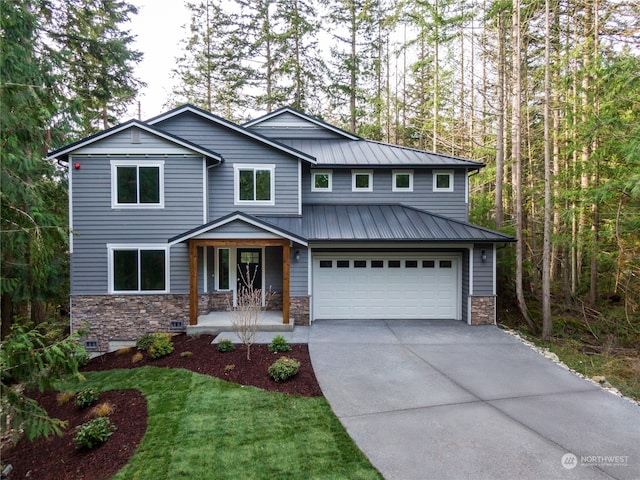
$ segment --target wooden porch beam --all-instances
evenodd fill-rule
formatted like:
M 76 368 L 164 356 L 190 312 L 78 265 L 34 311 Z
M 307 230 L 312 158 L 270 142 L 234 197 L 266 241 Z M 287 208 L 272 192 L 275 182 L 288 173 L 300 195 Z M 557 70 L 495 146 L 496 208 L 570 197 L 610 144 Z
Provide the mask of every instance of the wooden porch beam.
M 206 246 L 221 247 L 240 246 L 280 246 L 289 245 L 289 240 L 285 239 L 193 239 L 189 241 L 189 245 L 193 244 L 199 247 Z
M 190 286 L 189 309 L 189 321 L 190 325 L 197 325 L 198 311 L 198 295 L 197 266 L 198 260 L 197 245 L 194 241 L 189 241 L 189 250 Z
M 287 241 L 282 244 L 283 266 L 282 265 L 283 273 L 283 294 L 282 292 L 283 300 L 283 324 L 289 324 L 290 322 L 290 259 L 290 243 Z

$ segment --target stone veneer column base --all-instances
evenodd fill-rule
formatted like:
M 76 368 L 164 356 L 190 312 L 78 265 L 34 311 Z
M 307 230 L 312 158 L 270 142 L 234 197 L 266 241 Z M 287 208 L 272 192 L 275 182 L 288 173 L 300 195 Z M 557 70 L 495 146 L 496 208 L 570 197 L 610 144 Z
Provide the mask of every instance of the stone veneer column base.
M 290 299 L 290 317 L 294 319 L 295 325 L 310 325 L 310 296 L 291 296 Z
M 471 325 L 496 325 L 496 320 L 495 315 L 496 297 L 494 296 L 471 296 Z
M 108 349 L 109 340 L 125 340 L 132 341 L 147 333 L 161 331 L 180 331 L 181 329 L 171 328 L 171 321 L 177 321 L 182 322 L 183 330 L 189 322 L 189 294 L 161 294 L 157 295 L 111 295 L 71 296 L 71 315 L 73 332 L 84 331 L 83 339 L 97 342 L 98 346 L 97 351 L 105 353 Z

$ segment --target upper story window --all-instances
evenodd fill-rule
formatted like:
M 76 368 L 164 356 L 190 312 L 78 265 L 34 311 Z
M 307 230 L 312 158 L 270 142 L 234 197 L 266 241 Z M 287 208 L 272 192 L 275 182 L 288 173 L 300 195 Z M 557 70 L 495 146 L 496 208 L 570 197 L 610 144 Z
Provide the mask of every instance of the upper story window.
M 243 164 L 234 164 L 234 176 L 235 204 L 275 205 L 275 165 Z
M 454 192 L 454 182 L 453 184 L 454 176 L 453 171 L 449 170 L 445 170 L 441 171 L 435 170 L 437 171 L 433 171 L 433 191 L 446 192 Z
M 332 192 L 332 170 L 324 170 L 322 171 L 316 170 L 311 172 L 311 191 L 318 192 Z
M 164 208 L 164 161 L 147 161 L 111 160 L 112 208 Z
M 392 173 L 392 191 L 396 192 L 400 192 L 404 191 L 411 192 L 413 191 L 413 170 L 394 170 Z
M 134 245 L 108 245 L 109 261 L 109 287 L 110 293 L 167 293 L 168 258 L 166 247 L 149 245 L 138 246 Z
M 369 192 L 373 191 L 373 170 L 352 170 L 352 191 L 357 192 Z

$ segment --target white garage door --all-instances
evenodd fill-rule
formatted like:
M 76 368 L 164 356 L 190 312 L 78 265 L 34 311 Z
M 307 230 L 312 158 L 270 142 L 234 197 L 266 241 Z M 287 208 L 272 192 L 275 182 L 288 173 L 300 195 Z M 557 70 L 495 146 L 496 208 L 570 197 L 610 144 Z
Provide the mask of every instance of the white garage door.
M 313 262 L 313 318 L 318 319 L 460 319 L 460 303 L 459 256 L 452 256 L 416 254 L 400 255 L 382 254 L 378 255 L 372 254 L 315 254 Z

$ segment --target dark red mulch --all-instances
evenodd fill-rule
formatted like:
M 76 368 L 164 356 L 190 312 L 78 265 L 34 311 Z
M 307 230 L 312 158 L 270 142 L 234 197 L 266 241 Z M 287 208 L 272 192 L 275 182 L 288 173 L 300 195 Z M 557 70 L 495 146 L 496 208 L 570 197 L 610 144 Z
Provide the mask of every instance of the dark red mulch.
M 106 370 L 118 368 L 135 368 L 146 365 L 151 366 L 173 368 L 183 368 L 199 373 L 217 377 L 229 381 L 244 385 L 251 385 L 269 391 L 305 396 L 323 396 L 312 367 L 307 344 L 292 345 L 292 351 L 283 353 L 273 353 L 268 351 L 268 345 L 256 344 L 251 347 L 251 361 L 246 360 L 246 347 L 240 343 L 233 352 L 222 353 L 217 350 L 217 346 L 211 344 L 214 337 L 210 334 L 193 337 L 182 334 L 173 337 L 174 351 L 171 355 L 155 360 L 145 353 L 142 361 L 133 364 L 132 358 L 138 351 L 134 348 L 125 353 L 113 352 L 93 359 L 84 370 Z M 301 361 L 300 370 L 296 376 L 285 382 L 274 382 L 267 373 L 268 367 L 283 354 Z M 191 352 L 191 356 L 180 356 L 184 352 Z
M 20 479 L 57 480 L 65 479 L 84 480 L 101 480 L 111 478 L 127 463 L 136 450 L 146 431 L 147 425 L 147 401 L 140 392 L 135 390 L 100 392 L 98 403 L 109 402 L 115 407 L 113 413 L 109 415 L 111 421 L 117 428 L 107 442 L 89 451 L 80 451 L 76 449 L 73 439 L 76 433 L 75 427 L 91 419 L 89 415 L 90 408 L 82 410 L 75 406 L 73 399 L 61 407 L 56 400 L 57 392 L 36 393 L 32 395 L 48 412 L 52 417 L 68 421 L 68 427 L 60 438 L 56 436 L 31 442 L 22 439 L 15 445 L 3 450 L 2 455 L 2 465 L 12 464 L 13 468 L 8 480 Z
M 2 466 L 11 463 L 14 469 L 8 479 L 67 480 L 100 480 L 110 478 L 128 463 L 143 437 L 147 427 L 147 405 L 144 396 L 136 390 L 100 392 L 99 402 L 108 401 L 117 407 L 109 419 L 118 427 L 106 443 L 90 451 L 82 452 L 77 451 L 73 442 L 76 426 L 87 421 L 88 410 L 79 410 L 72 401 L 62 406 L 57 405 L 56 392 L 37 393 L 33 395 L 46 409 L 52 417 L 69 421 L 69 426 L 63 437 L 54 437 L 30 443 L 22 440 L 16 445 L 2 450 Z M 221 354 L 211 342 L 214 337 L 210 335 L 191 337 L 182 334 L 173 337 L 174 351 L 168 356 L 154 361 L 146 352 L 141 361 L 134 364 L 132 360 L 137 351 L 134 347 L 127 351 L 109 353 L 93 359 L 82 371 L 99 371 L 120 368 L 135 368 L 147 365 L 170 368 L 182 368 L 241 384 L 255 386 L 264 390 L 311 397 L 322 395 L 311 365 L 307 345 L 292 345 L 292 352 L 274 354 L 268 351 L 267 345 L 252 345 L 251 350 L 251 361 L 246 360 L 246 346 L 236 344 L 236 351 Z M 275 382 L 268 376 L 267 368 L 283 354 L 301 361 L 299 373 L 287 382 Z M 187 356 L 181 356 L 182 352 L 192 352 Z

